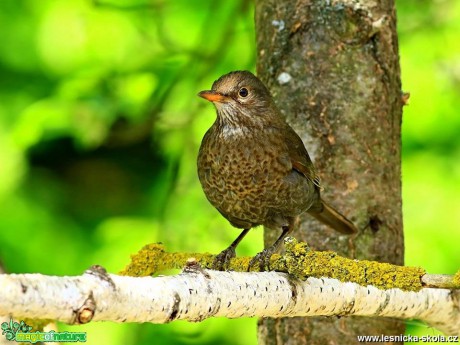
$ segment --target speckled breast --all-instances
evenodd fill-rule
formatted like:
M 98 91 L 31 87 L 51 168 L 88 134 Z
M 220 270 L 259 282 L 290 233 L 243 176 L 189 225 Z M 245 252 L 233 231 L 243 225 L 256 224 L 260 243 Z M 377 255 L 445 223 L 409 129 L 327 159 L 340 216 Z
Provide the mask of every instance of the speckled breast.
M 198 156 L 198 175 L 206 196 L 213 206 L 217 208 L 235 227 L 244 228 L 250 228 L 259 225 L 264 225 L 271 228 L 287 225 L 290 218 L 294 217 L 308 209 L 313 201 L 314 187 L 310 181 L 293 169 L 286 145 L 275 129 L 254 132 L 249 129 L 218 131 L 211 127 L 203 139 Z

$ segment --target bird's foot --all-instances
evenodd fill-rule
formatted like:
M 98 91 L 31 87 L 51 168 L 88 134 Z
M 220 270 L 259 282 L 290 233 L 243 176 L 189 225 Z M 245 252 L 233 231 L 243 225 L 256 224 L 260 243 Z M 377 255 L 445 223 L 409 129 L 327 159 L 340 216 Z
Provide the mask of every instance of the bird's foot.
M 235 247 L 230 246 L 218 254 L 215 258 L 212 265 L 212 268 L 216 270 L 222 271 L 227 269 L 232 258 L 236 257 Z
M 253 266 L 254 267 L 259 264 L 259 271 L 269 271 L 270 269 L 270 259 L 272 255 L 276 253 L 276 251 L 277 251 L 275 247 L 271 246 L 271 247 L 265 249 L 261 252 L 254 256 L 249 263 L 248 270 L 249 272 Z

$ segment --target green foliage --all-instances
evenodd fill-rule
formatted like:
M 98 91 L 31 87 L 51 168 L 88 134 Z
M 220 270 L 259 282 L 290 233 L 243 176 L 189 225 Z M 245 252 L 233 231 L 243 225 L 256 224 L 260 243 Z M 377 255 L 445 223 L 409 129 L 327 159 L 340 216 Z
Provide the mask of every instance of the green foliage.
M 455 273 L 460 265 L 457 243 L 460 239 L 460 197 L 460 136 L 460 118 L 457 113 L 460 106 L 459 92 L 460 88 L 460 46 L 457 41 L 460 30 L 460 1 L 424 2 L 412 0 L 397 2 L 399 13 L 399 39 L 403 89 L 411 93 L 410 105 L 404 108 L 403 129 L 403 200 L 406 246 L 406 264 L 411 265 L 419 265 L 425 268 L 431 273 Z
M 403 129 L 403 208 L 405 232 L 405 250 L 406 264 L 423 266 L 429 273 L 441 273 L 454 274 L 460 266 L 460 257 L 457 243 L 460 243 L 460 149 L 460 118 L 457 113 L 460 108 L 460 63 L 460 46 L 457 41 L 460 30 L 460 2 L 454 0 L 436 1 L 397 0 L 400 52 L 403 89 L 411 93 L 410 105 L 404 108 Z M 415 335 L 431 335 L 437 333 L 423 326 L 409 323 L 407 333 Z
M 9 272 L 39 272 L 49 274 L 79 274 L 92 264 L 99 263 L 114 273 L 128 264 L 128 257 L 147 243 L 161 241 L 178 251 L 218 252 L 238 234 L 207 202 L 199 186 L 195 170 L 195 160 L 201 138 L 215 117 L 212 107 L 195 97 L 197 92 L 210 87 L 213 80 L 231 69 L 255 69 L 255 51 L 252 4 L 246 1 L 179 0 L 175 1 L 145 0 L 23 0 L 0 1 L 0 29 L 2 36 L 0 56 L 0 258 Z M 405 108 L 403 143 L 403 182 L 407 264 L 424 267 L 430 273 L 454 273 L 460 265 L 457 244 L 459 240 L 460 180 L 459 109 L 460 47 L 458 40 L 460 21 L 460 3 L 452 0 L 438 2 L 407 0 L 398 2 L 403 89 L 411 92 L 410 105 Z M 137 344 L 154 339 L 163 344 L 255 343 L 255 320 L 219 320 L 194 324 L 178 322 L 168 325 L 132 325 L 96 324 L 68 328 L 88 331 L 88 343 Z M 240 246 L 239 254 L 255 254 L 262 246 L 262 231 L 253 231 Z M 229 326 L 238 331 L 239 337 L 228 331 Z

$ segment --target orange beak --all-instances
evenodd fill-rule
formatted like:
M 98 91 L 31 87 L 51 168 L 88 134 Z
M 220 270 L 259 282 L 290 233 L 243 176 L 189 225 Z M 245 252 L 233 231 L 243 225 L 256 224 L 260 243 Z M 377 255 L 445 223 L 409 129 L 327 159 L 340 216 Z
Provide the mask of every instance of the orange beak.
M 228 99 L 228 97 L 221 94 L 215 91 L 211 90 L 206 90 L 198 93 L 198 97 L 199 96 L 211 102 L 218 102 L 223 103 L 227 101 Z

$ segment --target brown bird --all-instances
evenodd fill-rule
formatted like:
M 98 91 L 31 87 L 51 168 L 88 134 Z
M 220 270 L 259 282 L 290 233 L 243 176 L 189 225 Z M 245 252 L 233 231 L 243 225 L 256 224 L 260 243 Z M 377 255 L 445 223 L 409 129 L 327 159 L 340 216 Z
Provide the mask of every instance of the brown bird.
M 271 229 L 282 228 L 282 234 L 271 246 L 260 253 L 251 261 L 250 266 L 258 262 L 263 267 L 277 250 L 285 237 L 292 231 L 299 215 L 306 211 L 320 221 L 344 234 L 352 234 L 358 231 L 349 220 L 321 199 L 319 179 L 303 142 L 293 129 L 286 123 L 275 104 L 271 95 L 265 86 L 258 78 L 248 71 L 235 71 L 224 75 L 214 82 L 210 91 L 201 91 L 198 95 L 214 104 L 217 110 L 217 119 L 203 137 L 197 161 L 198 173 L 205 195 L 213 206 L 235 227 L 244 229 L 232 244 L 218 255 L 214 263 L 214 268 L 221 269 L 226 267 L 230 259 L 235 256 L 235 248 L 251 228 L 261 225 Z

